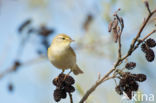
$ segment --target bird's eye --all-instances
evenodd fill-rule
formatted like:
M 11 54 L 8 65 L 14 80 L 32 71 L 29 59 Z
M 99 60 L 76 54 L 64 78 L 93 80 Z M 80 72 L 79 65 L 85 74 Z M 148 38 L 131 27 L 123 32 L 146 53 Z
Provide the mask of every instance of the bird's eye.
M 63 40 L 66 40 L 64 39 L 66 38 L 62 37 Z

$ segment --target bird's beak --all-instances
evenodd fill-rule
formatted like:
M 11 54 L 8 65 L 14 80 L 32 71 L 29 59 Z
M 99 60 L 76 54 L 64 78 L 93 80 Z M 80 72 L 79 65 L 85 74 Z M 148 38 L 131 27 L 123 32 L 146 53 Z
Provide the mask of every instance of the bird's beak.
M 76 40 L 70 39 L 70 42 L 74 42 Z
M 71 42 L 75 42 L 75 40 L 71 39 Z

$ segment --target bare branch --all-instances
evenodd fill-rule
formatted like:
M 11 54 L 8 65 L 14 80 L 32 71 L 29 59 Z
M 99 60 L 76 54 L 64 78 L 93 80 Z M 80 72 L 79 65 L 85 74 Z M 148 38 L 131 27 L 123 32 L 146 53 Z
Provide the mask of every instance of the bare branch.
M 18 68 L 22 66 L 27 66 L 41 61 L 42 60 L 46 60 L 47 58 L 42 56 L 37 58 L 36 58 L 28 61 L 24 63 L 22 63 L 19 65 L 16 64 L 16 61 L 15 63 L 12 67 L 7 69 L 3 72 L 0 74 L 0 79 L 1 79 L 7 75 L 8 74 L 16 71 L 17 69 Z
M 73 102 L 72 94 L 70 93 L 68 93 L 70 98 L 70 103 L 74 103 Z
M 156 32 L 156 30 L 153 30 L 153 31 L 146 35 L 143 39 L 139 40 L 137 44 L 136 45 L 133 50 L 137 49 L 142 42 L 143 42 L 150 36 L 154 33 Z
M 114 77 L 107 77 L 116 69 L 111 69 L 104 77 L 97 81 L 96 82 L 90 89 L 86 91 L 85 95 L 83 97 L 80 101 L 79 103 L 83 103 L 88 97 L 91 93 L 95 91 L 95 90 L 99 85 L 105 81 L 116 77 L 112 76 Z
M 138 33 L 135 38 L 134 38 L 132 42 L 129 50 L 127 56 L 130 55 L 131 55 L 133 49 L 141 34 L 143 30 L 147 24 L 149 20 L 152 16 L 152 15 L 156 13 L 156 10 L 154 10 L 154 11 L 150 13 L 143 23 Z M 124 59 L 126 57 L 125 55 Z

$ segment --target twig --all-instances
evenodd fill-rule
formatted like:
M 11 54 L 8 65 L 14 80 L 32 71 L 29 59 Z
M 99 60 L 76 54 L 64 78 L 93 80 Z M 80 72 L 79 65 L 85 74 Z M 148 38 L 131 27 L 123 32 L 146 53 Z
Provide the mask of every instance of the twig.
M 73 102 L 72 94 L 70 93 L 68 93 L 70 98 L 70 103 L 74 103 Z
M 145 36 L 141 41 L 143 42 L 144 41 L 150 36 L 154 33 L 156 32 L 156 29 L 154 30 Z
M 150 14 L 151 12 L 148 1 L 146 0 L 144 2 L 147 9 Z
M 0 79 L 1 79 L 8 74 L 14 71 L 16 69 L 14 67 L 10 67 L 12 68 L 8 69 L 2 73 L 0 75 Z
M 113 79 L 114 81 L 116 86 L 117 86 L 117 82 L 115 78 Z
M 153 31 L 146 35 L 143 39 L 139 40 L 135 47 L 134 46 L 134 50 L 138 48 L 140 44 L 146 40 L 146 39 L 154 33 L 156 32 L 156 30 L 153 30 Z
M 33 59 L 21 64 L 19 67 L 17 67 L 18 68 L 22 66 L 27 66 L 41 61 L 42 60 L 46 60 L 46 58 L 41 56 L 42 57 L 40 57 Z M 17 70 L 16 68 L 16 66 L 13 65 L 11 68 L 7 69 L 3 72 L 0 74 L 0 79 L 1 79 L 8 74 L 13 72 Z
M 121 46 L 119 42 L 119 48 L 118 53 L 119 57 L 115 64 L 114 65 L 113 69 L 112 69 L 107 73 L 105 74 L 107 75 L 102 76 L 104 77 L 99 80 L 100 81 L 96 81 L 96 83 L 88 90 L 86 92 L 82 98 L 79 103 L 84 103 L 84 102 L 92 92 L 94 92 L 97 87 L 105 81 L 109 79 L 112 79 L 112 77 L 109 77 L 111 74 L 117 70 L 116 67 L 120 65 L 122 62 L 123 61 L 129 57 L 136 49 L 133 48 L 136 48 L 135 45 L 139 38 L 143 30 L 147 24 L 149 20 L 154 13 L 156 13 L 156 10 L 152 11 L 154 12 L 149 13 L 148 17 L 146 18 L 141 27 L 139 30 L 138 34 L 136 36 L 133 40 L 127 53 L 123 58 L 120 58 L 120 54 Z M 144 40 L 148 37 L 156 31 L 154 31 L 150 33 L 146 36 L 145 35 L 145 39 L 142 40 Z M 113 78 L 114 77 L 118 74 L 113 74 Z M 139 43 L 138 46 L 140 45 Z
M 93 91 L 95 91 L 96 88 L 102 83 L 107 80 L 114 78 L 114 75 L 113 77 L 109 77 L 108 79 L 108 76 L 116 69 L 111 69 L 104 77 L 97 81 L 96 82 L 92 87 L 88 90 L 87 91 L 80 101 L 79 103 L 83 103 Z
M 156 14 L 156 10 L 154 10 L 154 11 L 150 13 L 143 23 L 138 33 L 135 38 L 134 38 L 132 42 L 129 50 L 127 54 L 124 58 L 129 55 L 131 55 L 131 54 L 133 51 L 133 49 L 136 43 L 142 32 L 149 20 L 152 16 L 155 12 Z

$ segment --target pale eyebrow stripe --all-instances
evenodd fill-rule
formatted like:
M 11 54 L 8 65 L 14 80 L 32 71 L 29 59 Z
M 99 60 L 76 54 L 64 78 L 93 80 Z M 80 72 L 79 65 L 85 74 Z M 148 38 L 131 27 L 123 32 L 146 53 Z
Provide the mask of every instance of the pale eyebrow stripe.
M 64 36 L 59 35 L 61 36 L 58 36 L 58 38 L 62 38 Z

